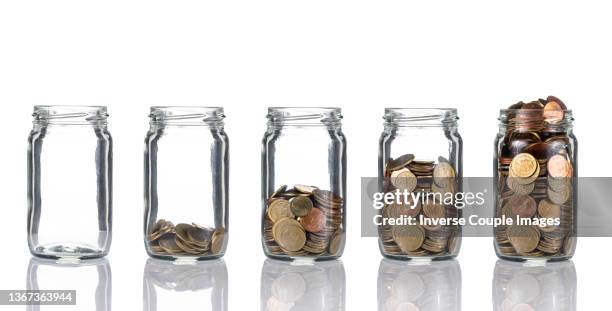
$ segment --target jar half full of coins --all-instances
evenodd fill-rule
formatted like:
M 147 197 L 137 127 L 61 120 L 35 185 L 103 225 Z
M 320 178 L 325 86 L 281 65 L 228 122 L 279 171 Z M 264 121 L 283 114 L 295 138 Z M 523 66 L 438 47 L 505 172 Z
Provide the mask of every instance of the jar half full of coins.
M 153 257 L 162 259 L 190 261 L 219 258 L 225 253 L 228 236 L 228 138 L 224 131 L 224 115 L 223 108 L 215 107 L 152 107 L 150 115 L 150 129 L 146 135 L 145 168 L 145 199 L 144 240 L 147 253 Z
M 263 139 L 262 170 L 262 243 L 265 254 L 270 258 L 289 260 L 297 259 L 318 260 L 334 259 L 340 257 L 344 249 L 346 221 L 345 205 L 346 191 L 346 141 L 341 129 L 341 110 L 337 108 L 279 108 L 268 109 L 268 127 Z
M 495 210 L 496 217 L 504 219 L 503 224 L 494 228 L 496 254 L 501 258 L 515 260 L 560 260 L 572 257 L 575 249 L 577 224 L 576 217 L 577 140 L 572 131 L 573 114 L 561 100 L 553 96 L 526 103 L 520 102 L 500 111 L 499 131 L 495 143 L 496 155 L 494 166 L 496 199 Z
M 438 260 L 457 256 L 461 242 L 461 228 L 457 222 L 461 216 L 460 210 L 455 206 L 454 197 L 456 192 L 461 191 L 462 163 L 462 141 L 457 128 L 457 109 L 443 109 L 385 108 L 384 129 L 379 142 L 379 191 L 385 193 L 384 197 L 393 197 L 393 200 L 385 201 L 383 207 L 379 211 L 380 221 L 378 225 L 379 247 L 384 257 L 404 260 L 417 259 Z

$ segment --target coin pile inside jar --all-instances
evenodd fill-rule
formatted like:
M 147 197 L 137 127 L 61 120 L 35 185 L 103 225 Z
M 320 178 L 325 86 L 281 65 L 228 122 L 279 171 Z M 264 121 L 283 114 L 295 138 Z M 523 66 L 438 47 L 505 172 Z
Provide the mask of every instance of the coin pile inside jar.
M 217 229 L 201 226 L 194 223 L 190 224 L 182 223 L 175 225 L 171 222 L 160 218 L 152 227 L 149 234 L 147 235 L 147 239 L 150 251 L 158 255 L 185 256 L 191 256 L 214 255 L 219 254 L 223 247 L 225 236 L 225 230 L 221 228 Z
M 405 216 L 415 218 L 417 222 L 421 215 L 426 218 L 436 219 L 458 217 L 458 210 L 453 206 L 444 205 L 440 198 L 447 194 L 454 194 L 456 186 L 456 171 L 446 158 L 439 157 L 438 161 L 416 160 L 414 154 L 406 154 L 386 162 L 384 187 L 386 192 L 393 192 L 397 190 L 412 192 L 420 192 L 424 195 L 436 193 L 440 195 L 435 199 L 431 196 L 429 200 L 418 200 L 415 205 L 412 196 L 408 197 L 411 202 L 402 202 L 407 204 L 396 204 L 386 205 L 382 210 L 382 218 L 397 218 Z M 379 237 L 385 255 L 418 257 L 421 256 L 437 256 L 456 255 L 459 247 L 460 233 L 458 226 L 444 225 L 417 224 L 411 225 L 392 225 L 384 224 L 379 226 Z
M 290 189 L 284 184 L 273 193 L 268 200 L 263 222 L 263 235 L 265 247 L 271 255 L 299 256 L 304 257 L 336 256 L 342 250 L 345 239 L 343 225 L 343 201 L 342 197 L 328 190 L 322 190 L 314 186 L 296 185 Z
M 513 224 L 495 227 L 496 246 L 501 255 L 508 256 L 535 257 L 561 257 L 573 254 L 575 244 L 573 190 L 573 178 L 572 148 L 567 131 L 560 125 L 564 119 L 565 105 L 557 98 L 550 96 L 545 100 L 541 99 L 535 102 L 514 104 L 510 109 L 504 139 L 500 144 L 498 163 L 498 194 L 496 208 L 497 217 L 513 218 Z M 538 225 L 517 223 L 517 219 L 532 219 Z M 559 219 L 555 225 L 545 221 Z

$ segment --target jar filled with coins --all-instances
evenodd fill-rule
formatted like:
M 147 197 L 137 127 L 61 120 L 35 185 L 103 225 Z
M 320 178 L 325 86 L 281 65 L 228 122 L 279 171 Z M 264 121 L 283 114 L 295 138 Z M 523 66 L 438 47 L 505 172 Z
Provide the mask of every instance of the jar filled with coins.
M 150 115 L 150 127 L 145 140 L 146 145 L 145 158 L 145 245 L 147 253 L 152 257 L 170 260 L 184 260 L 189 261 L 218 258 L 225 253 L 228 235 L 228 138 L 224 131 L 224 115 L 223 108 L 215 107 L 152 107 Z
M 338 258 L 342 254 L 345 242 L 346 152 L 346 141 L 341 129 L 341 110 L 337 108 L 268 108 L 268 127 L 263 139 L 262 170 L 262 242 L 265 254 L 272 258 L 290 260 L 296 259 L 323 260 Z
M 36 256 L 57 259 L 83 259 L 103 257 L 108 253 L 111 242 L 112 218 L 112 140 L 107 127 L 108 109 L 102 106 L 34 106 L 33 127 L 28 140 L 28 243 L 31 253 Z
M 435 260 L 456 257 L 459 251 L 461 242 L 461 228 L 458 223 L 461 214 L 455 203 L 455 193 L 461 190 L 462 162 L 462 141 L 457 128 L 457 109 L 432 109 L 386 108 L 384 118 L 384 130 L 380 139 L 379 162 L 379 190 L 387 199 L 379 213 L 380 221 L 378 225 L 379 247 L 384 257 L 407 260 L 414 259 Z
M 498 256 L 505 259 L 522 260 L 536 259 L 553 260 L 567 259 L 573 256 L 576 242 L 576 201 L 577 141 L 572 131 L 573 115 L 561 100 L 552 95 L 545 99 L 541 99 L 527 103 L 520 102 L 500 111 L 500 130 L 495 141 L 496 153 L 496 160 L 494 165 L 496 198 L 495 212 L 497 217 L 502 219 L 502 225 L 495 227 L 495 249 Z

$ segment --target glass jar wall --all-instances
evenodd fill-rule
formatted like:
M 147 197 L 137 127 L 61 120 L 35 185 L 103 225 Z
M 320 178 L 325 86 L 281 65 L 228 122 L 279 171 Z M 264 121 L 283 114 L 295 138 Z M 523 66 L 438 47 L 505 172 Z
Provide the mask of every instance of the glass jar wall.
M 153 257 L 171 260 L 194 260 L 218 258 L 225 253 L 228 235 L 228 138 L 224 131 L 223 122 L 224 116 L 222 108 L 212 107 L 151 107 L 150 128 L 146 137 L 145 166 L 145 190 L 146 208 L 144 225 L 146 252 Z
M 383 222 L 379 227 L 379 247 L 383 256 L 398 259 L 442 259 L 457 256 L 461 242 L 461 227 L 452 224 L 440 225 L 441 218 L 460 218 L 460 210 L 453 204 L 454 193 L 461 190 L 462 164 L 462 141 L 457 129 L 457 109 L 432 109 L 386 108 L 384 119 L 384 130 L 380 139 L 379 162 L 379 191 L 386 193 L 393 193 L 396 198 L 392 204 L 386 204 L 380 211 Z M 406 222 L 393 224 L 385 220 L 400 219 Z
M 319 260 L 332 259 L 340 257 L 344 249 L 346 223 L 345 214 L 346 180 L 346 141 L 341 129 L 341 112 L 339 108 L 268 108 L 268 127 L 263 139 L 262 172 L 262 242 L 265 254 L 269 257 L 289 260 L 297 258 Z
M 74 258 L 81 259 L 101 257 L 108 253 L 111 241 L 112 163 L 112 147 L 111 136 L 107 129 L 107 108 L 100 106 L 35 106 L 33 116 L 33 128 L 30 134 L 28 144 L 28 242 L 31 253 L 36 256 L 51 258 Z
M 495 155 L 494 166 L 496 198 L 495 211 L 497 217 L 509 219 L 513 222 L 495 228 L 495 249 L 498 256 L 505 259 L 518 260 L 540 259 L 549 260 L 558 260 L 570 258 L 574 253 L 576 241 L 576 203 L 577 141 L 572 131 L 573 115 L 558 98 L 550 96 L 546 99 L 542 99 L 528 103 L 519 103 L 500 111 L 499 123 L 499 132 L 495 141 Z

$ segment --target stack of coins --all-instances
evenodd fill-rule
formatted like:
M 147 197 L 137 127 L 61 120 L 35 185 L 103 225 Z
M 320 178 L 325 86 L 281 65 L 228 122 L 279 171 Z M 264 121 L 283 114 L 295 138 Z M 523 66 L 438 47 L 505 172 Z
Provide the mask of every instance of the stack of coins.
M 278 256 L 305 257 L 337 256 L 343 248 L 345 237 L 343 226 L 343 201 L 342 197 L 328 190 L 322 190 L 314 186 L 296 185 L 290 189 L 284 184 L 272 194 L 268 200 L 263 221 L 263 236 L 264 244 L 269 254 Z
M 381 211 L 383 218 L 399 218 L 405 216 L 415 218 L 415 222 L 419 222 L 420 216 L 433 219 L 458 217 L 458 210 L 452 205 L 446 205 L 438 199 L 448 194 L 454 194 L 457 185 L 456 178 L 456 171 L 446 158 L 439 157 L 437 162 L 429 160 L 415 160 L 414 154 L 406 154 L 394 159 L 388 159 L 385 168 L 385 179 L 384 186 L 386 192 L 404 191 L 413 192 L 421 192 L 421 196 L 435 193 L 440 194 L 436 198 L 428 196 L 427 201 L 423 197 L 418 201 L 413 203 L 411 195 L 408 198 L 410 202 L 397 203 L 385 206 Z M 379 226 L 379 239 L 384 254 L 392 256 L 425 257 L 456 255 L 459 247 L 460 232 L 458 226 L 446 225 L 433 225 L 417 223 L 412 225 L 392 225 L 384 224 Z
M 572 156 L 572 146 L 567 132 L 560 125 L 564 119 L 565 105 L 557 98 L 550 96 L 545 100 L 541 99 L 530 103 L 519 103 L 510 107 L 508 124 L 498 152 L 497 170 L 498 174 L 496 214 L 499 217 L 513 218 L 513 224 L 495 227 L 495 238 L 497 250 L 503 256 L 528 257 L 564 257 L 573 254 L 575 243 L 575 216 L 573 186 L 574 167 Z M 532 219 L 531 225 L 517 223 L 517 219 Z M 558 219 L 558 224 L 549 224 L 545 221 Z M 533 225 L 533 223 L 547 223 L 544 225 Z
M 215 255 L 219 254 L 223 247 L 225 240 L 225 230 L 221 228 L 216 229 L 202 226 L 192 223 L 193 224 L 180 223 L 175 226 L 172 222 L 160 218 L 151 228 L 147 238 L 149 249 L 154 255 L 161 255 L 181 257 L 192 256 Z

